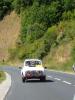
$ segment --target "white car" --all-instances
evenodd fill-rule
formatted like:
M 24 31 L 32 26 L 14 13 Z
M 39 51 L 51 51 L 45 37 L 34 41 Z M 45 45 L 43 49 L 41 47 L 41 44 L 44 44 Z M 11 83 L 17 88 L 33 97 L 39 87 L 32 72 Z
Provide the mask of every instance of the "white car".
M 41 81 L 45 81 L 46 79 L 46 77 L 43 65 L 42 66 L 42 61 L 38 59 L 26 59 L 24 62 L 24 66 L 21 70 L 22 81 L 24 82 L 28 79 L 40 79 Z

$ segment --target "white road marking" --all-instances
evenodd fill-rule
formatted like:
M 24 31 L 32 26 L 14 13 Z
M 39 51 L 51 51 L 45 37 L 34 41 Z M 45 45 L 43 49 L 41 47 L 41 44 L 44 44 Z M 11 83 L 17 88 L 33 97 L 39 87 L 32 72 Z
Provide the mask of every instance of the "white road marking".
M 70 85 L 75 86 L 75 85 L 71 85 L 73 84 L 67 81 L 61 81 L 62 80 L 58 78 L 54 78 L 51 76 L 47 76 L 48 78 L 52 78 L 56 80 L 60 81 L 67 84 Z
M 59 73 L 64 74 L 75 76 L 75 73 L 64 72 L 62 71 L 53 70 L 45 69 L 50 72 L 55 72 Z
M 64 83 L 71 85 L 72 83 L 65 81 L 61 81 Z
M 75 96 L 74 94 L 73 100 L 75 100 Z
M 51 76 L 46 76 L 49 78 L 54 78 Z
M 57 80 L 62 80 L 58 78 L 57 78 L 53 78 Z

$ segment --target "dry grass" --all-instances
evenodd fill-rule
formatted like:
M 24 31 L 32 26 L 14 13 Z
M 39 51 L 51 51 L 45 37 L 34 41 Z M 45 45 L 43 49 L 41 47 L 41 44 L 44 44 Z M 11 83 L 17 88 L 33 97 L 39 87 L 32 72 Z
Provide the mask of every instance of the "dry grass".
M 57 47 L 52 49 L 49 53 L 43 60 L 45 66 L 49 66 L 47 67 L 54 69 L 52 68 L 57 69 L 62 69 L 60 70 L 64 69 L 64 65 L 65 63 L 70 61 L 71 60 L 71 56 L 72 44 L 70 41 L 69 43 L 61 44 L 61 45 Z
M 7 59 L 9 55 L 8 50 L 10 48 L 11 48 L 15 47 L 16 41 L 20 33 L 20 19 L 17 15 L 17 13 L 16 15 L 14 11 L 9 14 L 10 15 L 5 16 L 3 20 L 1 21 L 0 22 L 0 60 L 5 59 Z
M 58 62 L 59 63 L 64 63 L 68 60 L 70 59 L 71 47 L 70 42 L 69 44 L 65 44 L 64 46 L 64 44 L 58 47 L 56 52 L 55 53 L 54 60 Z

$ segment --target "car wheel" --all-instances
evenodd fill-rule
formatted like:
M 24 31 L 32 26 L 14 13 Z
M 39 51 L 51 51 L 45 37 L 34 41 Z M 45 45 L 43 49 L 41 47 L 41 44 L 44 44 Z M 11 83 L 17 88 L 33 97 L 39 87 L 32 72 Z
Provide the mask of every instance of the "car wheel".
M 46 76 L 42 77 L 41 76 L 40 81 L 46 81 Z
M 22 78 L 22 82 L 25 83 L 26 82 L 26 78 Z

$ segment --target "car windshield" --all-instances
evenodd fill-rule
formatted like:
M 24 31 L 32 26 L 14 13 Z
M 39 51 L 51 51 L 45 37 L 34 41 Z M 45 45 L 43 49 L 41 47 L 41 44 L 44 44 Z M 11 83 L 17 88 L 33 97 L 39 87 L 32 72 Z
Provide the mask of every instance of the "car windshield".
M 31 67 L 36 67 L 36 65 L 41 65 L 41 61 L 27 61 L 26 60 L 25 65 Z

